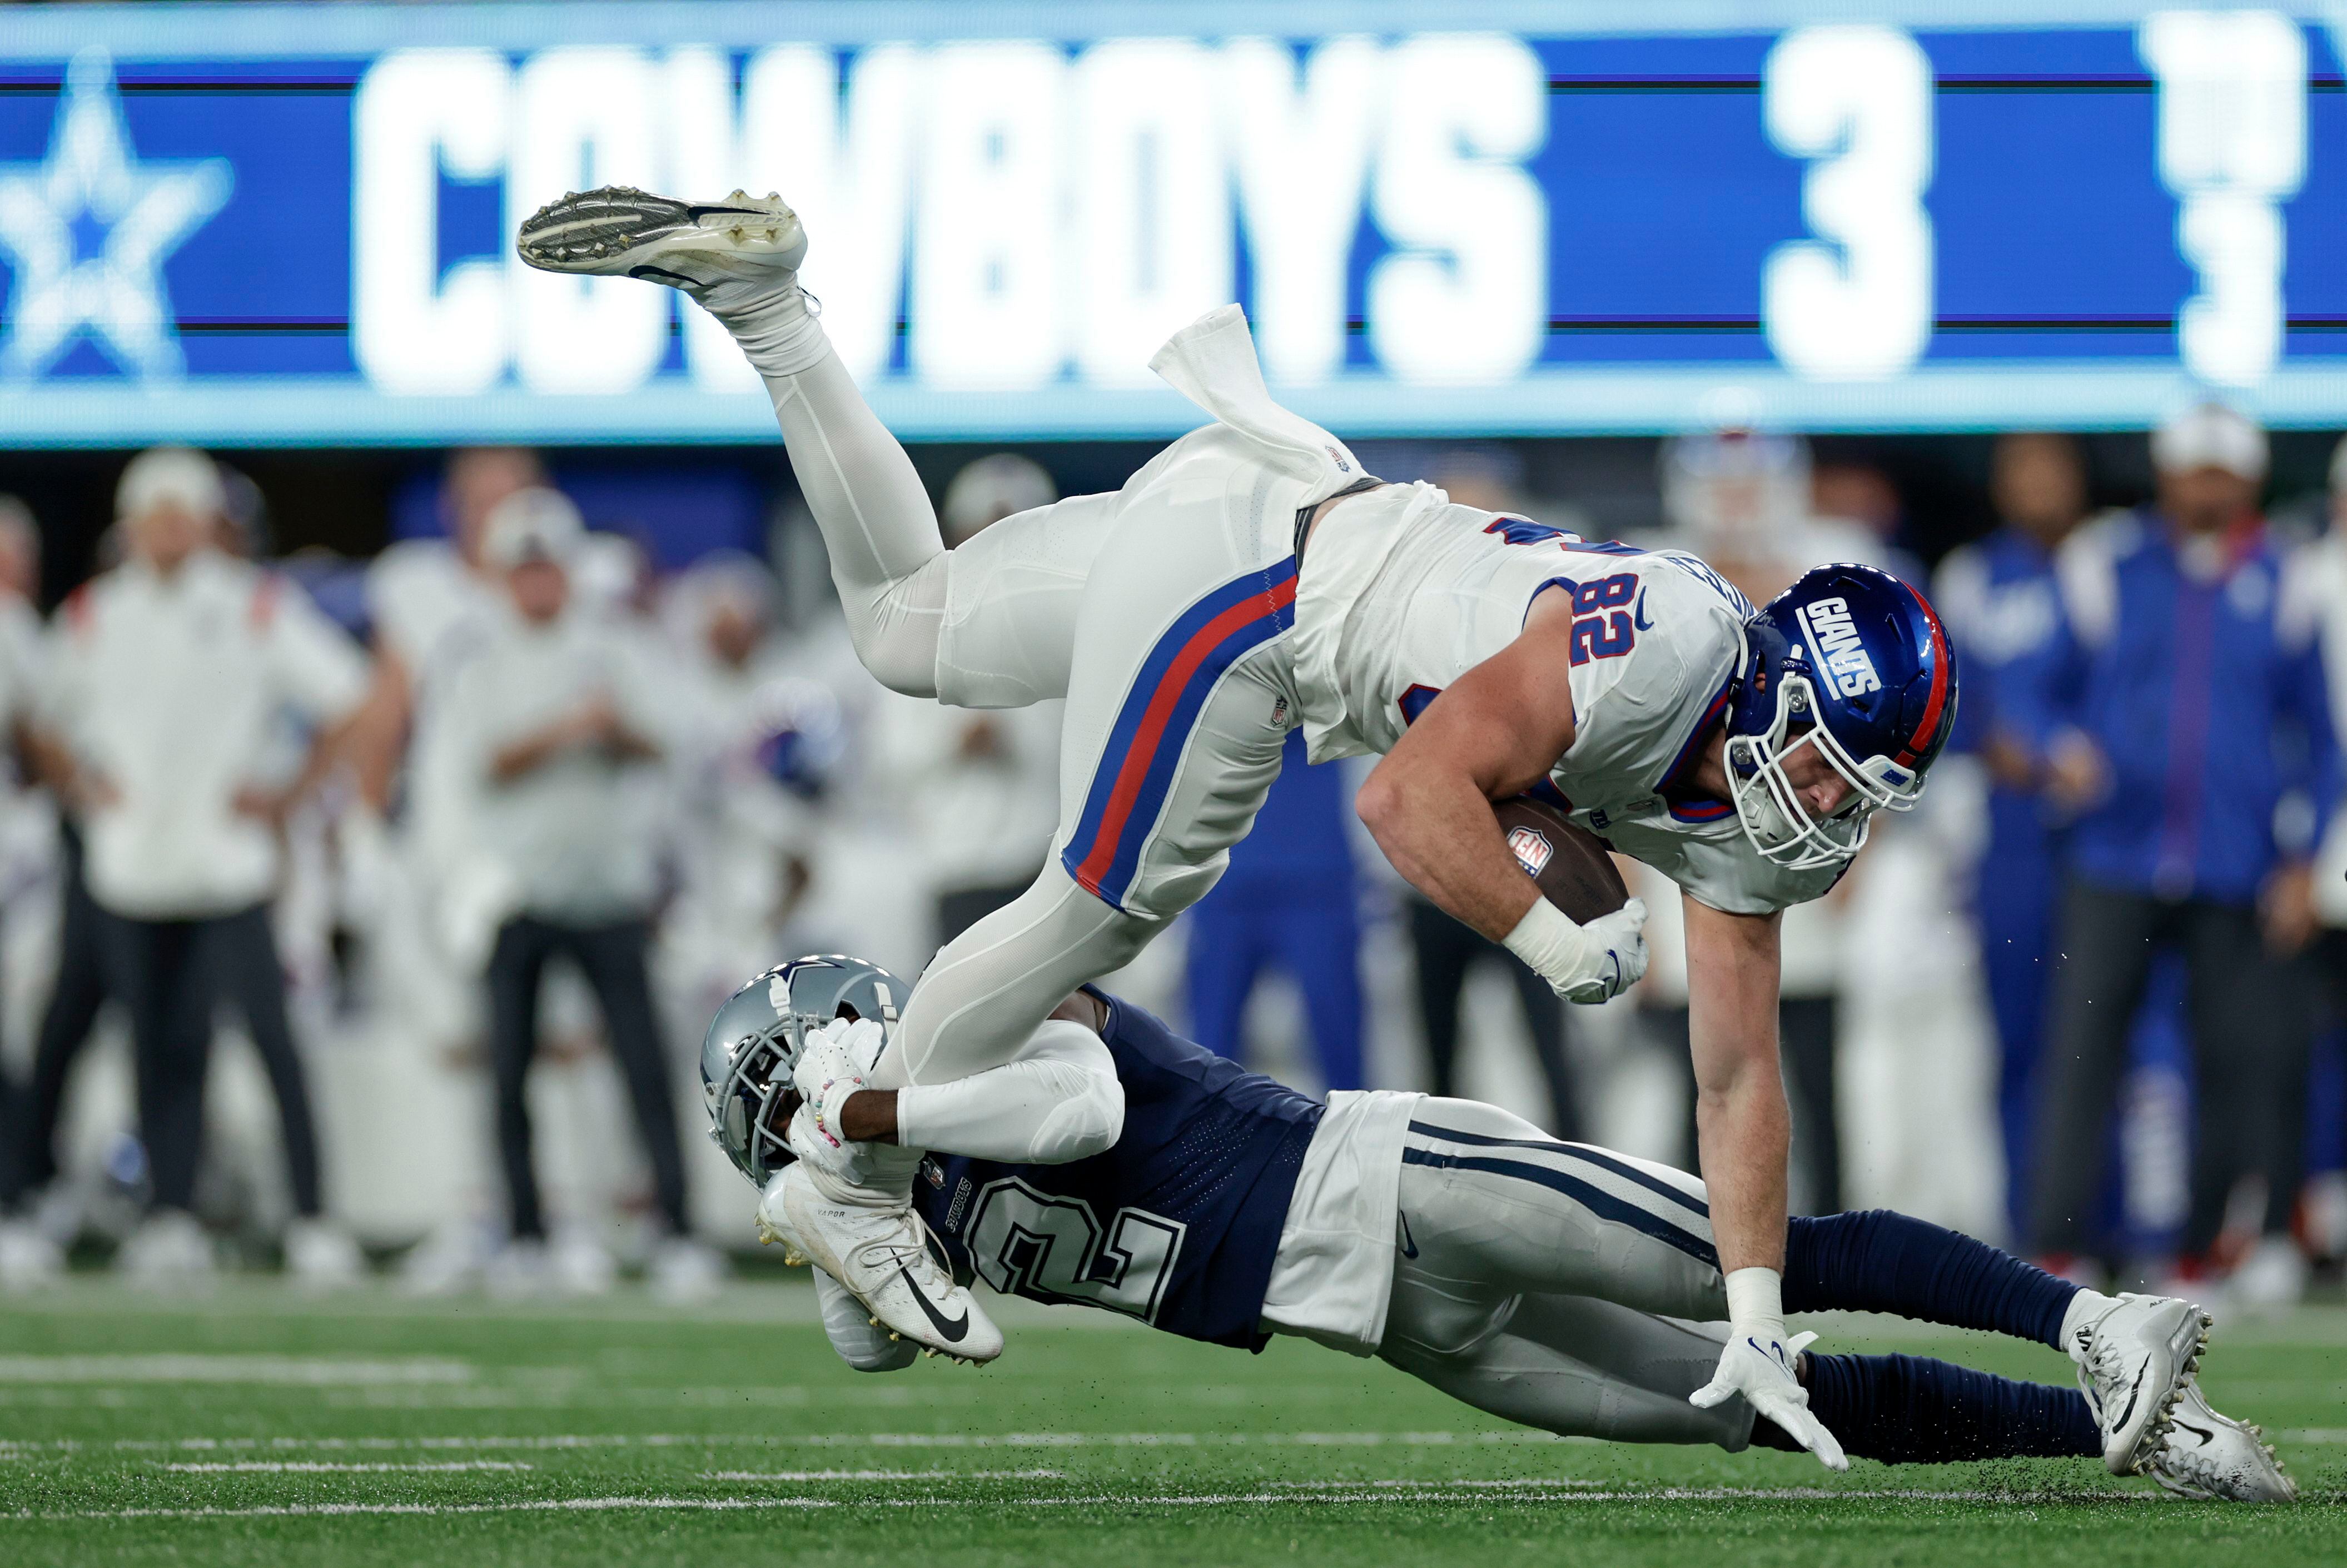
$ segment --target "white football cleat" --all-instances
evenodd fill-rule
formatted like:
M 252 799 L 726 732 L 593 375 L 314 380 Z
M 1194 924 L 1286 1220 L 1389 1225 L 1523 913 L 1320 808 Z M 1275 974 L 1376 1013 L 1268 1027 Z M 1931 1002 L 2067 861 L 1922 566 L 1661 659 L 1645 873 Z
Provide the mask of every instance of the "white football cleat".
M 588 1225 L 575 1223 L 559 1226 L 545 1248 L 548 1281 L 559 1293 L 579 1296 L 598 1296 L 610 1294 L 618 1281 L 618 1261 L 598 1234 Z
M 325 1291 L 352 1287 L 365 1283 L 368 1274 L 367 1261 L 353 1237 L 327 1221 L 297 1219 L 289 1225 L 282 1239 L 286 1273 L 302 1290 Z
M 17 1291 L 34 1289 L 52 1285 L 63 1276 L 65 1264 L 63 1252 L 56 1243 L 30 1222 L 0 1221 L 0 1290 Z
M 540 209 L 519 226 L 516 251 L 527 265 L 561 273 L 631 277 L 678 288 L 721 315 L 793 289 L 808 244 L 798 216 L 776 195 L 756 200 L 737 190 L 723 201 L 692 203 L 620 186 L 566 195 Z
M 490 1298 L 502 1301 L 525 1301 L 552 1295 L 555 1282 L 546 1242 L 537 1237 L 513 1237 L 488 1259 L 481 1271 L 481 1280 Z
M 2215 1411 L 2198 1389 L 2197 1379 L 2188 1383 L 2175 1409 L 2169 1430 L 2150 1460 L 2149 1473 L 2162 1489 L 2187 1498 L 2249 1502 L 2295 1502 L 2298 1490 L 2257 1426 L 2238 1421 Z
M 647 1280 L 655 1297 L 670 1305 L 692 1305 L 711 1299 L 721 1292 L 731 1272 L 722 1253 L 690 1236 L 671 1236 L 662 1242 L 653 1255 L 647 1269 Z
M 2102 1432 L 2106 1467 L 2115 1475 L 2140 1474 L 2158 1451 L 2175 1406 L 2198 1361 L 2211 1320 L 2197 1304 L 2178 1298 L 2123 1294 L 2096 1317 L 2077 1327 L 2067 1348 Z
M 162 1290 L 188 1290 L 208 1286 L 216 1269 L 210 1237 L 193 1215 L 181 1210 L 158 1210 L 150 1214 L 125 1241 L 116 1254 L 113 1266 L 118 1276 L 141 1287 Z
M 866 1307 L 879 1326 L 942 1356 L 976 1362 L 990 1361 L 1002 1352 L 1003 1336 L 965 1288 L 957 1283 L 925 1225 L 906 1201 L 883 1198 L 876 1203 L 866 1188 L 846 1196 L 805 1160 L 794 1161 L 770 1184 L 759 1207 L 759 1225 L 832 1277 Z

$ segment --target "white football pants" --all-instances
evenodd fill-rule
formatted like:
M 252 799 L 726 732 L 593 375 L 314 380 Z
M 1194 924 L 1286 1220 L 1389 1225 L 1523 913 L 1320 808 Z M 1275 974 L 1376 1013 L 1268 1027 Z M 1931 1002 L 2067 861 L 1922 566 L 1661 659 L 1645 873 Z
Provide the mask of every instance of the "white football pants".
M 1740 1398 L 1706 1411 L 1686 1399 L 1713 1378 L 1727 1337 L 1725 1296 L 1702 1183 L 1686 1173 L 1592 1146 L 1561 1143 L 1516 1116 L 1483 1102 L 1430 1097 L 1419 1102 L 1405 1139 L 1399 1204 L 1399 1250 L 1380 1358 L 1476 1408 L 1512 1421 L 1556 1432 L 1625 1441 L 1747 1445 L 1754 1412 Z
M 1217 880 L 1277 773 L 1283 743 L 1299 713 L 1287 659 L 1296 584 L 1293 538 L 1296 501 L 1312 499 L 1318 456 L 1282 469 L 1255 440 L 1225 424 L 1209 425 L 1167 447 L 1115 493 L 1078 497 L 1003 520 L 949 552 L 909 459 L 872 413 L 835 355 L 801 373 L 767 378 L 792 465 L 825 541 L 859 659 L 884 685 L 959 707 L 1008 707 L 1065 696 L 1060 822 L 1051 861 L 1028 892 L 944 948 L 914 989 L 898 1032 L 902 1049 L 879 1065 L 881 1086 L 952 1081 L 1013 1060 L 1047 1013 L 1078 986 L 1119 968 Z

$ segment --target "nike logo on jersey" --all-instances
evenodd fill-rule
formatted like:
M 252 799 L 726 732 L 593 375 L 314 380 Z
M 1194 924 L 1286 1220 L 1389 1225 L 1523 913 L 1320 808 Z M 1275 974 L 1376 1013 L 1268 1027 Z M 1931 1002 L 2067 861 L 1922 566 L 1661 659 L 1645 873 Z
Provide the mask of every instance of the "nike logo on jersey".
M 1419 1252 L 1414 1244 L 1408 1223 L 1406 1214 L 1397 1212 L 1402 1235 L 1401 1249 L 1403 1257 L 1415 1260 L 1419 1255 Z
M 1856 629 L 1845 599 L 1829 597 L 1799 608 L 1796 617 L 1809 635 L 1817 672 L 1830 695 L 1844 699 L 1881 690 L 1881 681 Z
M 1637 630 L 1645 631 L 1653 630 L 1653 624 L 1645 615 L 1645 590 L 1642 589 L 1635 605 L 1634 614 L 1634 622 Z
M 969 1327 L 970 1317 L 967 1309 L 957 1321 L 944 1317 L 913 1280 L 908 1271 L 900 1266 L 900 1277 L 926 1317 L 940 1335 L 949 1342 L 958 1343 L 965 1337 Z

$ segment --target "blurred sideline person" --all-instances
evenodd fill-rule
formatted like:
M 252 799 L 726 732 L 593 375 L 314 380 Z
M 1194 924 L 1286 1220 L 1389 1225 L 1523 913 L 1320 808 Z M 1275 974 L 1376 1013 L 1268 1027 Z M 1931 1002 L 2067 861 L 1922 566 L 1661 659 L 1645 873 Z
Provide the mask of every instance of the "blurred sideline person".
M 2092 802 L 2073 827 L 2038 1133 L 2034 1245 L 2064 1268 L 2092 1248 L 2106 1163 L 2106 1129 L 2155 948 L 2178 946 L 2190 976 L 2190 1030 L 2196 1070 L 2190 1211 L 2182 1240 L 2186 1277 L 2209 1266 L 2236 1184 L 2250 1176 L 2264 1181 L 2263 1240 L 2233 1284 L 2237 1295 L 2294 1299 L 2304 1267 L 2288 1232 L 2300 1183 L 2306 1021 L 2276 960 L 2299 952 L 2314 930 L 2308 843 L 2277 840 L 2277 805 L 2292 790 L 2315 790 L 2318 822 L 2335 802 L 2338 756 L 2311 610 L 2286 588 L 2280 558 L 2256 507 L 2268 461 L 2265 433 L 2232 409 L 2211 403 L 2172 416 L 2151 437 L 2159 493 L 2154 506 L 2077 530 L 2061 550 L 2062 635 L 2035 716 L 2017 726 L 2035 764 L 2067 794 Z
M 2065 825 L 2083 801 L 2064 792 L 2077 775 L 2046 774 L 2001 704 L 2004 689 L 2042 682 L 2041 667 L 2056 649 L 2061 615 L 2055 554 L 2086 514 L 2088 495 L 2083 455 L 2075 440 L 2062 434 L 2022 432 L 2000 436 L 1992 457 L 1992 497 L 2000 523 L 1989 536 L 1950 553 L 1933 579 L 1934 595 L 1966 671 L 1967 699 L 1953 743 L 1979 755 L 1990 777 L 1988 838 L 1973 879 L 1972 898 L 1985 980 L 1999 1040 L 1998 1108 L 2004 1151 L 2006 1214 L 2013 1236 L 2026 1235 L 2033 1154 L 2032 1125 Z
M 547 482 L 538 454 L 521 447 L 460 448 L 447 456 L 438 500 L 445 536 L 393 542 L 370 566 L 365 585 L 376 676 L 354 741 L 365 810 L 348 814 L 341 830 L 358 896 L 369 988 L 380 1000 L 382 1032 L 411 1050 L 424 1096 L 451 1116 L 477 1116 L 483 1134 L 470 1148 L 487 1148 L 490 1098 L 479 1075 L 484 1023 L 478 976 L 487 941 L 474 890 L 481 858 L 466 814 L 470 801 L 446 758 L 445 709 L 453 679 L 507 613 L 503 590 L 479 558 L 488 513 L 510 495 Z M 427 1293 L 472 1276 L 492 1245 L 486 1215 L 498 1184 L 485 1162 L 443 1176 L 450 1214 L 401 1264 L 406 1284 Z
M 793 662 L 774 631 L 775 584 L 764 564 L 738 552 L 721 552 L 689 568 L 668 589 L 662 613 L 679 658 L 691 715 L 671 770 L 677 800 L 681 886 L 661 930 L 664 967 L 689 994 L 685 1014 L 694 1027 L 747 975 L 771 965 L 778 953 L 792 949 L 785 934 L 813 880 L 818 836 L 815 805 L 805 796 L 821 784 L 820 767 L 839 742 L 838 704 L 826 689 L 793 672 Z
M 637 774 L 664 754 L 668 695 L 651 682 L 639 644 L 574 600 L 570 570 L 585 538 L 578 512 L 559 492 L 536 487 L 511 494 L 488 517 L 479 548 L 484 566 L 501 576 L 508 605 L 484 646 L 457 671 L 446 698 L 450 763 L 464 789 L 487 871 L 499 880 L 503 910 L 487 969 L 491 1053 L 497 1084 L 497 1139 L 507 1191 L 512 1243 L 493 1266 L 492 1286 L 520 1292 L 548 1283 L 583 1291 L 608 1287 L 613 1272 L 608 1251 L 579 1225 L 566 1225 L 551 1253 L 534 1163 L 526 1078 L 538 1042 L 540 986 L 549 960 L 561 954 L 576 964 L 595 994 L 652 1172 L 658 1214 L 667 1231 L 651 1264 L 655 1288 L 682 1296 L 704 1291 L 723 1274 L 720 1259 L 691 1238 L 674 1102 L 646 967 L 658 882 L 658 797 Z
M 40 621 L 34 602 L 38 594 L 40 549 L 37 525 L 28 507 L 16 497 L 0 494 L 0 744 L 32 765 L 32 723 L 39 707 L 44 656 Z M 45 1283 L 59 1274 L 63 1259 L 56 1243 L 17 1214 L 26 1193 L 46 1182 L 49 1174 L 36 1073 L 20 1092 L 0 1054 L 0 1288 L 19 1288 Z M 18 815 L 27 804 L 29 780 L 18 782 L 7 760 L 0 760 L 0 810 L 7 813 L 6 837 L 13 841 Z
M 939 948 L 1026 891 L 1044 862 L 1057 818 L 1059 743 L 1064 704 L 1057 701 L 976 712 L 887 692 L 879 699 L 876 746 L 880 764 L 904 784 L 906 827 L 916 842 L 936 911 L 931 941 Z M 999 452 L 966 465 L 948 486 L 938 517 L 948 548 L 966 542 L 1007 518 L 1051 505 L 1059 498 L 1056 484 L 1040 465 L 1019 454 Z
M 1862 558 L 1912 584 L 1925 585 L 1930 578 L 1921 560 L 1905 544 L 1905 507 L 1898 487 L 1881 469 L 1863 462 L 1844 461 L 1815 465 L 1809 477 L 1810 507 L 1817 517 L 1856 527 L 1870 537 L 1869 553 Z
M 471 1036 L 478 1028 L 464 971 L 470 954 L 458 951 L 447 934 L 457 926 L 478 864 L 477 841 L 466 815 L 469 801 L 445 753 L 443 705 L 456 674 L 486 645 L 507 611 L 502 589 L 480 558 L 487 518 L 507 497 L 546 482 L 537 455 L 523 448 L 488 447 L 459 450 L 448 461 L 442 496 L 448 537 L 404 540 L 388 548 L 368 570 L 367 595 L 377 661 L 376 678 L 356 735 L 363 798 L 379 814 L 396 805 L 395 864 L 377 868 L 390 880 L 376 923 L 389 993 L 402 997 L 421 1035 L 448 1047 Z
M 34 640 L 25 651 L 38 676 L 34 706 L 18 730 L 18 743 L 55 804 L 56 840 L 55 870 L 59 908 L 51 987 L 36 1029 L 32 1062 L 17 1119 L 16 1204 L 40 1193 L 37 1220 L 16 1230 L 19 1279 L 37 1280 L 62 1265 L 62 1246 L 82 1220 L 67 1195 L 58 1189 L 56 1142 L 69 1070 L 90 1037 L 107 999 L 105 914 L 89 896 L 85 871 L 84 841 L 70 757 L 44 720 L 54 659 L 51 635 L 41 628 L 32 610 L 32 596 L 38 580 L 37 536 L 27 536 L 29 548 L 6 552 L 11 583 L 21 583 L 5 622 Z M 119 523 L 101 536 L 98 564 L 102 570 L 119 564 Z
M 2329 468 L 2328 530 L 2300 551 L 2291 562 L 2291 583 L 2318 619 L 2335 735 L 2347 736 L 2347 439 L 2337 446 Z M 2330 1030 L 2347 1026 L 2347 778 L 2341 779 L 2342 797 L 2334 802 L 2329 827 L 2319 846 L 2312 876 L 2312 901 L 2321 929 L 2307 956 L 2315 1020 Z
M 482 535 L 488 516 L 507 496 L 548 483 L 536 453 L 516 447 L 477 447 L 457 450 L 448 458 L 442 494 L 447 537 L 395 542 L 377 558 L 369 571 L 368 601 L 374 626 L 374 679 L 361 727 L 354 735 L 354 754 L 366 769 L 362 778 L 369 798 L 381 809 L 390 801 L 402 764 L 425 747 L 430 697 L 495 620 L 502 603 L 497 583 L 481 559 Z
M 300 1054 L 285 1016 L 285 982 L 270 919 L 282 866 L 278 827 L 289 805 L 319 779 L 367 688 L 364 656 L 295 587 L 218 548 L 226 497 L 210 459 L 187 448 L 157 447 L 127 466 L 117 497 L 130 556 L 67 601 L 50 706 L 87 818 L 87 874 L 92 897 L 105 909 L 109 986 L 129 1012 L 137 1060 L 139 1120 L 153 1181 L 154 1211 L 117 1258 L 123 1272 L 158 1284 L 210 1271 L 210 1245 L 193 1214 L 215 1002 L 227 999 L 242 1014 L 279 1102 L 296 1221 L 285 1236 L 288 1266 L 318 1284 L 348 1281 L 363 1266 L 354 1243 L 325 1223 L 312 1109 Z M 288 710 L 312 726 L 307 753 L 289 777 L 262 775 Z

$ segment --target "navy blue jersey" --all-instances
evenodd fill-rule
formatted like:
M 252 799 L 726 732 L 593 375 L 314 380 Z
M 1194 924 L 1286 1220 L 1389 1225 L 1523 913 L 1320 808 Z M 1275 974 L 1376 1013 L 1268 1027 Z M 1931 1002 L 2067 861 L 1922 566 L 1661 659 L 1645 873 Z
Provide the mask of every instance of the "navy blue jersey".
M 1061 1164 L 1014 1164 L 932 1153 L 915 1182 L 915 1206 L 947 1247 L 958 1278 L 983 1277 L 998 1290 L 1051 1303 L 1079 1303 L 1127 1313 L 1171 1334 L 1257 1350 L 1267 1341 L 1258 1319 L 1302 1159 L 1324 1109 L 1320 1103 L 1181 1038 L 1145 1009 L 1103 996 L 1109 1011 L 1104 1035 L 1126 1098 L 1122 1132 L 1115 1147 L 1089 1159 Z

